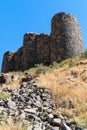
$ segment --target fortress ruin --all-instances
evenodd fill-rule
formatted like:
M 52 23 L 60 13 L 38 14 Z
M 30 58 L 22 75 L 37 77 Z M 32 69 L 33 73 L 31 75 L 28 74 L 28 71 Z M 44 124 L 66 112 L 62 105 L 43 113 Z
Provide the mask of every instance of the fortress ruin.
M 82 54 L 84 52 L 84 48 L 82 36 L 80 27 L 78 22 L 76 18 L 71 14 L 67 14 L 63 12 L 57 14 L 52 18 L 51 25 L 51 31 L 50 35 L 42 34 L 39 35 L 35 33 L 27 33 L 24 35 L 23 42 L 23 46 L 20 48 L 19 48 L 17 52 L 13 53 L 8 51 L 4 54 L 2 66 L 2 72 L 17 71 L 23 71 L 32 67 L 36 64 L 40 64 L 41 63 L 45 65 L 49 65 L 53 63 L 55 61 L 60 62 L 65 59 L 68 58 L 73 57 L 73 56 Z

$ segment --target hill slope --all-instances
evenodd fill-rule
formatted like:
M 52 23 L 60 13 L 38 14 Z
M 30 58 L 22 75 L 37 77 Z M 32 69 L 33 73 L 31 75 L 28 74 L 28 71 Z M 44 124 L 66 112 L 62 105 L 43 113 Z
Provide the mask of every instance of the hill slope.
M 33 79 L 32 82 L 35 81 L 37 85 L 35 86 L 38 88 L 37 86 L 39 86 L 41 90 L 38 89 L 38 91 L 42 91 L 44 87 L 45 88 L 47 92 L 49 89 L 49 91 L 52 96 L 52 102 L 54 105 L 53 109 L 51 114 L 56 115 L 62 115 L 63 118 L 67 120 L 68 124 L 67 122 L 68 125 L 71 119 L 72 121 L 72 117 L 78 125 L 82 126 L 87 127 L 87 59 L 83 56 L 84 57 L 78 56 L 80 57 L 75 57 L 71 59 L 66 59 L 68 60 L 63 61 L 59 64 L 55 62 L 54 63 L 54 64 L 48 67 L 47 66 L 39 65 L 38 65 L 35 67 L 23 72 L 13 72 L 5 74 L 6 75 L 10 76 L 11 75 L 15 75 L 19 77 L 17 80 L 14 80 L 10 82 L 7 84 L 2 84 L 0 91 L 0 99 L 5 99 L 5 100 L 9 99 L 9 95 L 5 93 L 2 93 L 3 88 L 5 88 L 7 87 L 12 90 L 14 96 L 15 93 L 14 92 L 18 93 L 19 95 L 20 85 L 24 76 L 24 73 L 29 72 L 31 73 Z M 22 127 L 26 128 L 23 130 L 27 130 L 27 124 L 21 124 L 21 120 L 16 120 L 18 121 L 12 121 L 10 122 L 10 126 L 6 125 L 7 128 L 6 129 L 8 128 L 8 130 L 12 129 L 14 127 L 14 129 L 15 130 L 20 130 L 18 127 L 20 126 L 20 129 Z M 46 93 L 42 92 L 45 94 L 46 101 L 47 100 L 47 97 L 50 102 L 49 95 L 46 96 Z M 37 92 L 34 88 L 35 93 L 33 93 L 33 98 Z M 5 127 L 4 129 L 2 124 L 1 127 L 0 125 L 1 129 L 5 130 Z M 1 112 L 0 116 L 1 116 L 0 118 L 1 120 L 3 115 Z M 42 99 L 39 100 L 42 102 L 42 106 L 44 109 Z M 26 86 L 29 87 L 27 91 L 29 91 L 30 87 L 31 86 Z M 15 122 L 17 124 L 15 128 L 14 125 Z M 48 106 L 52 105 L 48 103 Z M 17 100 L 18 100 L 18 98 L 14 99 Z M 47 112 L 47 109 L 44 111 Z M 57 119 L 57 125 L 59 120 L 58 121 Z M 11 112 L 13 112 L 12 110 L 11 108 Z M 31 94 L 30 97 L 28 98 L 31 98 Z M 35 111 L 36 110 L 32 111 L 35 112 Z M 54 128 L 55 130 L 57 129 L 55 128 Z M 68 121 L 67 119 L 68 117 Z

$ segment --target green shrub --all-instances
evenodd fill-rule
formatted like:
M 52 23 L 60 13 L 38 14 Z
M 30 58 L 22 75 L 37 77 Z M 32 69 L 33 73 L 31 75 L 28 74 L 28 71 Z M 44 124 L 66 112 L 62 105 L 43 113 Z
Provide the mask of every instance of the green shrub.
M 80 57 L 83 58 L 87 58 L 87 50 L 86 48 L 83 54 L 82 53 Z
M 0 98 L 6 99 L 9 98 L 9 94 L 2 92 L 0 92 Z
M 51 68 L 48 66 L 47 66 L 40 64 L 39 66 L 38 64 L 35 74 L 39 75 L 40 74 L 44 74 L 50 70 Z

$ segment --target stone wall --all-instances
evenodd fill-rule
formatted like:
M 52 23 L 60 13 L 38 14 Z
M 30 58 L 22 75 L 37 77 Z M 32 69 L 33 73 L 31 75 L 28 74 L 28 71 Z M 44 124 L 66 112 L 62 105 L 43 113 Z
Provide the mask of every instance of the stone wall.
M 14 53 L 13 53 L 9 51 L 7 51 L 4 55 L 3 59 L 2 68 L 2 72 L 6 72 L 13 71 L 14 66 L 14 62 L 13 59 Z
M 23 55 L 21 61 L 21 70 L 25 70 L 35 65 L 37 61 L 37 51 L 36 46 L 37 48 L 35 40 L 36 36 L 36 34 L 34 33 L 26 33 L 24 36 L 23 49 Z
M 41 63 L 45 65 L 49 65 L 50 63 L 50 41 L 51 43 L 50 38 L 48 35 L 44 34 L 39 34 L 41 35 L 38 35 L 36 39 L 37 47 L 37 63 L 40 64 Z
M 5 72 L 22 70 L 22 71 L 34 66 L 35 64 L 39 64 L 41 63 L 45 65 L 49 65 L 55 61 L 59 62 L 67 58 L 72 57 L 76 55 L 78 55 L 84 52 L 84 48 L 83 43 L 82 36 L 81 32 L 80 27 L 76 18 L 71 14 L 67 14 L 63 12 L 57 14 L 52 18 L 51 25 L 51 33 L 49 36 L 46 34 L 39 34 L 41 35 L 34 33 L 27 33 L 24 35 L 23 42 L 23 46 L 16 52 L 15 53 L 7 52 L 4 54 L 2 66 L 2 72 Z

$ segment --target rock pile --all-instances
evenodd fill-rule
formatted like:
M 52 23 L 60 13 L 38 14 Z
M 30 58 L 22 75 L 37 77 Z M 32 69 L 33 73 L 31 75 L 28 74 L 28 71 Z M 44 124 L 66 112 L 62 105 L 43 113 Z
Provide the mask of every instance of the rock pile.
M 48 90 L 39 86 L 38 85 L 35 81 L 24 81 L 26 82 L 22 82 L 22 85 L 21 83 L 20 88 L 13 90 L 4 88 L 2 91 L 3 92 L 11 94 L 9 95 L 11 96 L 7 99 L 0 98 L 0 114 L 4 115 L 3 116 L 1 119 L 1 121 L 7 121 L 9 124 L 10 120 L 18 121 L 16 120 L 26 121 L 30 122 L 30 125 L 29 130 L 64 130 L 83 130 L 84 128 L 77 126 L 73 118 L 68 118 L 70 117 L 60 114 L 53 114 L 54 105 L 52 102 L 52 96 Z

